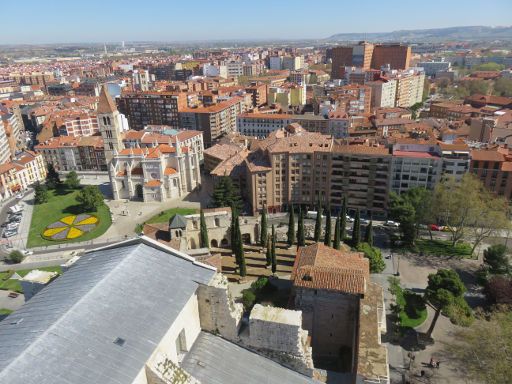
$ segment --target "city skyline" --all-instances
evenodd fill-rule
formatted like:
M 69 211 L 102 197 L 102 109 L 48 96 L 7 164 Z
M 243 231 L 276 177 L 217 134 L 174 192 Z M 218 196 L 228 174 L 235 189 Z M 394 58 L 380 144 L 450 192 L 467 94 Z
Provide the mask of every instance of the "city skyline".
M 44 3 L 28 0 L 26 5 L 31 7 L 32 12 L 20 14 L 21 9 L 12 3 L 3 5 L 4 15 L 12 15 L 2 21 L 6 31 L 0 39 L 0 44 L 101 43 L 119 41 L 191 42 L 196 41 L 304 40 L 323 39 L 338 33 L 369 33 L 466 26 L 510 26 L 510 21 L 507 16 L 512 12 L 512 3 L 502 0 L 482 2 L 477 0 L 445 2 L 438 0 L 430 2 L 431 6 L 418 13 L 400 1 L 389 2 L 385 8 L 375 0 L 369 0 L 355 4 L 330 1 L 315 9 L 314 4 L 301 0 L 295 1 L 292 6 L 288 3 L 275 3 L 264 0 L 257 9 L 232 0 L 227 0 L 214 6 L 204 1 L 198 1 L 193 9 L 182 3 L 153 2 L 149 7 L 141 8 L 139 3 L 131 0 L 106 2 L 90 1 L 87 8 L 80 9 L 80 17 L 77 17 L 77 10 L 60 0 L 53 2 L 51 8 Z M 391 24 L 385 14 L 392 15 L 394 20 Z M 316 19 L 311 18 L 312 12 L 320 16 Z M 20 29 L 20 20 L 24 20 L 24 25 Z M 326 23 L 328 16 L 333 19 Z M 340 22 L 335 21 L 338 14 Z M 376 12 L 367 12 L 373 8 Z M 495 8 L 495 12 L 488 11 Z

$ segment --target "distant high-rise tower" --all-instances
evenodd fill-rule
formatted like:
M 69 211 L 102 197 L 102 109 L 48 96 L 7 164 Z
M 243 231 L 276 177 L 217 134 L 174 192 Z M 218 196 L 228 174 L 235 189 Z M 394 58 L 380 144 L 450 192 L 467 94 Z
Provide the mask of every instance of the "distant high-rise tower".
M 104 141 L 104 145 L 105 157 L 108 165 L 111 161 L 114 154 L 123 149 L 122 136 L 122 130 L 120 124 L 120 115 L 114 101 L 108 93 L 106 85 L 104 85 L 100 94 L 97 110 L 97 116 L 99 129 Z
M 122 41 L 122 45 L 121 43 L 122 47 L 123 51 L 125 48 L 125 41 Z
M 107 47 L 105 43 L 104 46 L 104 54 L 107 55 L 108 54 L 107 49 Z

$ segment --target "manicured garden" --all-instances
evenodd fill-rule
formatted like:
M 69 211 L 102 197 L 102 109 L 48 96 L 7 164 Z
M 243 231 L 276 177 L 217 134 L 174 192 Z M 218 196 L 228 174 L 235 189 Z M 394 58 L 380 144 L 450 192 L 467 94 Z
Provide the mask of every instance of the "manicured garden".
M 47 201 L 34 206 L 27 247 L 32 247 L 52 245 L 67 242 L 79 242 L 93 239 L 105 233 L 111 224 L 111 219 L 109 208 L 103 204 L 93 211 L 86 211 L 82 204 L 76 199 L 81 189 L 69 189 L 64 186 L 60 186 L 54 189 L 49 189 L 47 193 Z
M 16 292 L 23 293 L 22 287 L 18 280 L 10 278 L 15 272 L 21 277 L 25 276 L 33 269 L 25 269 L 27 270 L 10 271 L 0 272 L 0 290 L 7 290 Z M 60 266 L 55 266 L 51 267 L 43 267 L 37 268 L 38 270 L 54 272 L 57 272 L 59 275 L 62 274 L 62 270 Z
M 390 291 L 395 297 L 395 303 L 393 306 L 393 312 L 397 319 L 395 319 L 402 329 L 409 328 L 415 328 L 422 324 L 427 319 L 427 309 L 424 300 L 422 296 L 400 286 L 400 281 L 396 278 L 390 278 Z

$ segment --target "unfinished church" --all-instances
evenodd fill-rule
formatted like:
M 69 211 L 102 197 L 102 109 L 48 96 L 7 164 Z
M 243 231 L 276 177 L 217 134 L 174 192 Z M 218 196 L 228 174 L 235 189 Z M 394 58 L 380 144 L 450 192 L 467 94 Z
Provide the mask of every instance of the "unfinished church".
M 212 267 L 198 262 L 189 256 L 143 237 L 86 253 L 60 277 L 42 290 L 23 306 L 0 323 L 0 382 L 14 384 L 202 384 L 318 383 L 326 377 L 314 367 L 310 334 L 303 326 L 302 311 L 256 305 L 244 322 L 242 305 L 233 301 L 228 290 L 227 279 Z M 371 352 L 358 355 L 356 369 L 345 382 L 388 382 L 388 376 L 380 375 L 380 367 Z M 365 351 L 378 345 L 376 321 L 372 331 L 366 328 L 364 337 L 372 336 L 375 340 L 365 342 Z M 358 315 L 374 317 L 377 309 L 367 302 Z M 366 363 L 372 368 L 360 367 Z

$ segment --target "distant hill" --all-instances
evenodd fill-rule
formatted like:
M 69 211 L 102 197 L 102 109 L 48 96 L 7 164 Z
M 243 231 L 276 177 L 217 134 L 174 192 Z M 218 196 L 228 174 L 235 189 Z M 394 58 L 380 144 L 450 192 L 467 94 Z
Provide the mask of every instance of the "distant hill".
M 411 41 L 426 42 L 452 40 L 461 40 L 465 41 L 474 40 L 485 40 L 512 39 L 512 26 L 499 27 L 477 26 L 462 26 L 460 27 L 439 28 L 433 29 L 407 30 L 400 30 L 391 32 L 373 33 L 341 33 L 330 36 L 326 40 L 337 41 L 357 41 L 361 40 L 376 41 Z

